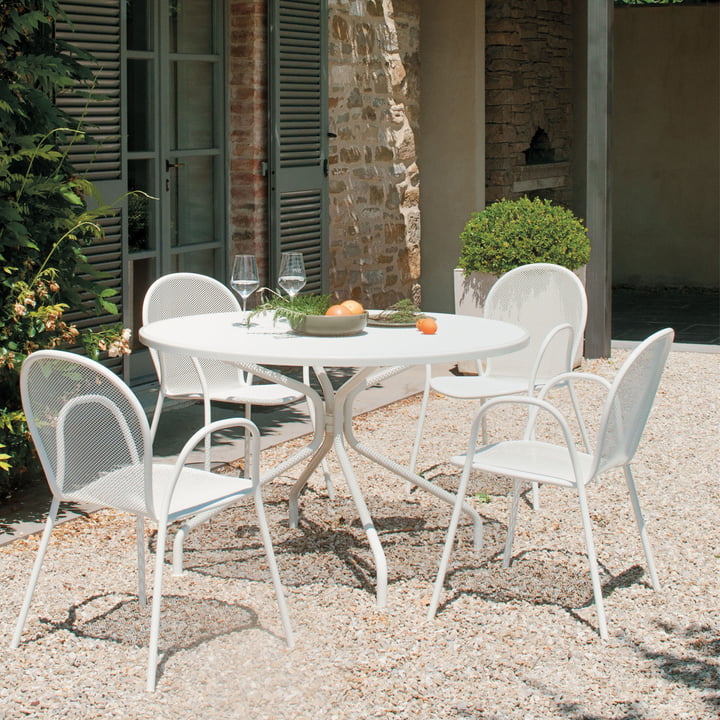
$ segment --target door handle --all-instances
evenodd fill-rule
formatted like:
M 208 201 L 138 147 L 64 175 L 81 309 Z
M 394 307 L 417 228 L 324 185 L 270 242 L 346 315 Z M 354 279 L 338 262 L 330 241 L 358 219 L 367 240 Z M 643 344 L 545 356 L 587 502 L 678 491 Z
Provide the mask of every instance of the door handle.
M 166 172 L 170 171 L 170 169 L 174 168 L 178 168 L 183 166 L 186 164 L 182 163 L 171 163 L 166 158 L 165 164 L 166 168 Z

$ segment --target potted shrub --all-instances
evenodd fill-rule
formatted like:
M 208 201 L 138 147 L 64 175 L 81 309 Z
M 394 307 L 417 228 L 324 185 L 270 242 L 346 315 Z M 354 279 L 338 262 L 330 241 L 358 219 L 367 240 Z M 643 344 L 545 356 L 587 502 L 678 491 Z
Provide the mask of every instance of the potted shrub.
M 460 235 L 462 245 L 458 266 L 454 272 L 455 310 L 457 314 L 482 315 L 486 295 L 499 276 L 518 266 L 530 263 L 544 262 L 557 264 L 576 272 L 584 283 L 584 271 L 590 255 L 590 243 L 585 226 L 569 209 L 538 198 L 521 197 L 515 200 L 502 199 L 489 205 L 481 212 L 473 213 Z

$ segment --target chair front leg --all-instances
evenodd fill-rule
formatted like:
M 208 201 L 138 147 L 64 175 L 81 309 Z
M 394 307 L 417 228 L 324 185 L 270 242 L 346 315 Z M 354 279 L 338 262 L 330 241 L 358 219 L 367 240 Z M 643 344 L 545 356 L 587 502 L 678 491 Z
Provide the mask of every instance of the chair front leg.
M 579 484 L 577 488 L 584 534 L 595 602 L 598 619 L 600 636 L 604 640 L 608 640 L 608 633 L 597 560 L 593 537 L 591 521 L 584 486 Z
M 429 400 L 430 386 L 432 371 L 430 365 L 425 365 L 425 378 L 423 394 L 417 428 L 409 465 L 410 472 L 414 474 L 416 473 L 417 460 L 424 429 L 424 424 Z M 408 492 L 413 487 L 411 483 L 407 483 Z
M 29 610 L 34 592 L 41 569 L 43 560 L 47 550 L 51 534 L 55 524 L 60 501 L 54 497 L 52 501 L 41 540 L 33 567 L 21 610 L 9 648 L 17 649 L 22 634 Z
M 161 522 L 158 527 L 154 577 L 154 587 L 153 591 L 148 659 L 146 690 L 151 693 L 155 690 L 158 661 L 158 651 L 160 624 L 160 615 L 162 595 L 163 573 L 165 547 L 167 532 L 167 527 L 165 522 Z
M 513 496 L 509 520 L 503 557 L 503 568 L 509 568 L 512 552 L 512 548 L 517 521 L 517 517 L 519 509 L 521 490 L 521 481 L 516 479 L 513 485 Z

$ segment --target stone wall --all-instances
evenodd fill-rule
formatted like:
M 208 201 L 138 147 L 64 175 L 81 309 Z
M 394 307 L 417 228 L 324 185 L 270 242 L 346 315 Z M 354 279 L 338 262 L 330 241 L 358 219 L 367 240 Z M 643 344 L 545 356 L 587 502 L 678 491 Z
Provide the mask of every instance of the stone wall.
M 538 195 L 567 205 L 571 202 L 570 165 L 572 158 L 573 87 L 573 47 L 572 0 L 539 0 L 533 3 L 522 0 L 486 0 L 486 202 L 523 195 Z M 530 151 L 531 141 L 536 134 L 539 143 Z
M 381 307 L 406 297 L 412 297 L 419 302 L 420 249 L 419 178 L 415 139 L 418 131 L 419 109 L 418 65 L 419 61 L 419 0 L 329 0 L 329 128 L 338 137 L 331 139 L 329 148 L 330 242 L 330 289 L 340 295 L 355 298 L 369 306 Z

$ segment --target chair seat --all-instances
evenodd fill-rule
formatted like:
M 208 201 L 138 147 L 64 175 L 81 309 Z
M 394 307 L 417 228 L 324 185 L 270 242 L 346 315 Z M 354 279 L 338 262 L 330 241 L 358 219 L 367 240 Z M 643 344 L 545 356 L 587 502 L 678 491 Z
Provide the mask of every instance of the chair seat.
M 291 403 L 304 398 L 302 393 L 278 384 L 261 383 L 243 384 L 236 382 L 211 382 L 209 386 L 210 401 L 272 406 Z M 186 384 L 182 384 L 175 381 L 167 389 L 166 396 L 170 398 L 178 397 L 202 399 L 202 392 L 194 378 L 193 381 Z
M 248 493 L 252 486 L 251 479 L 220 475 L 191 467 L 185 467 L 180 474 L 170 506 L 168 516 L 169 522 L 210 509 L 218 509 L 230 504 L 240 496 Z M 138 487 L 137 482 L 130 482 L 131 477 L 142 476 L 143 470 L 141 465 L 137 464 L 123 467 L 115 471 L 105 474 L 79 491 L 73 491 L 63 494 L 62 500 L 101 505 L 106 505 L 109 497 L 118 496 L 116 508 L 135 514 L 146 514 L 142 509 L 145 505 L 144 499 L 137 493 L 128 492 L 129 487 Z M 154 464 L 152 466 L 153 496 L 153 505 L 157 514 L 171 484 L 175 466 L 170 464 Z
M 502 442 L 482 447 L 474 453 L 473 468 L 535 482 L 541 482 L 564 487 L 574 487 L 576 483 L 569 453 L 565 446 L 558 446 L 544 442 L 519 440 Z M 593 459 L 591 455 L 579 452 L 577 454 L 583 483 L 589 479 Z M 465 464 L 466 454 L 451 457 L 452 464 L 461 466 Z
M 430 385 L 436 392 L 449 397 L 461 399 L 476 399 L 523 393 L 527 393 L 529 379 L 509 376 L 483 376 L 451 377 L 441 376 L 432 379 Z

